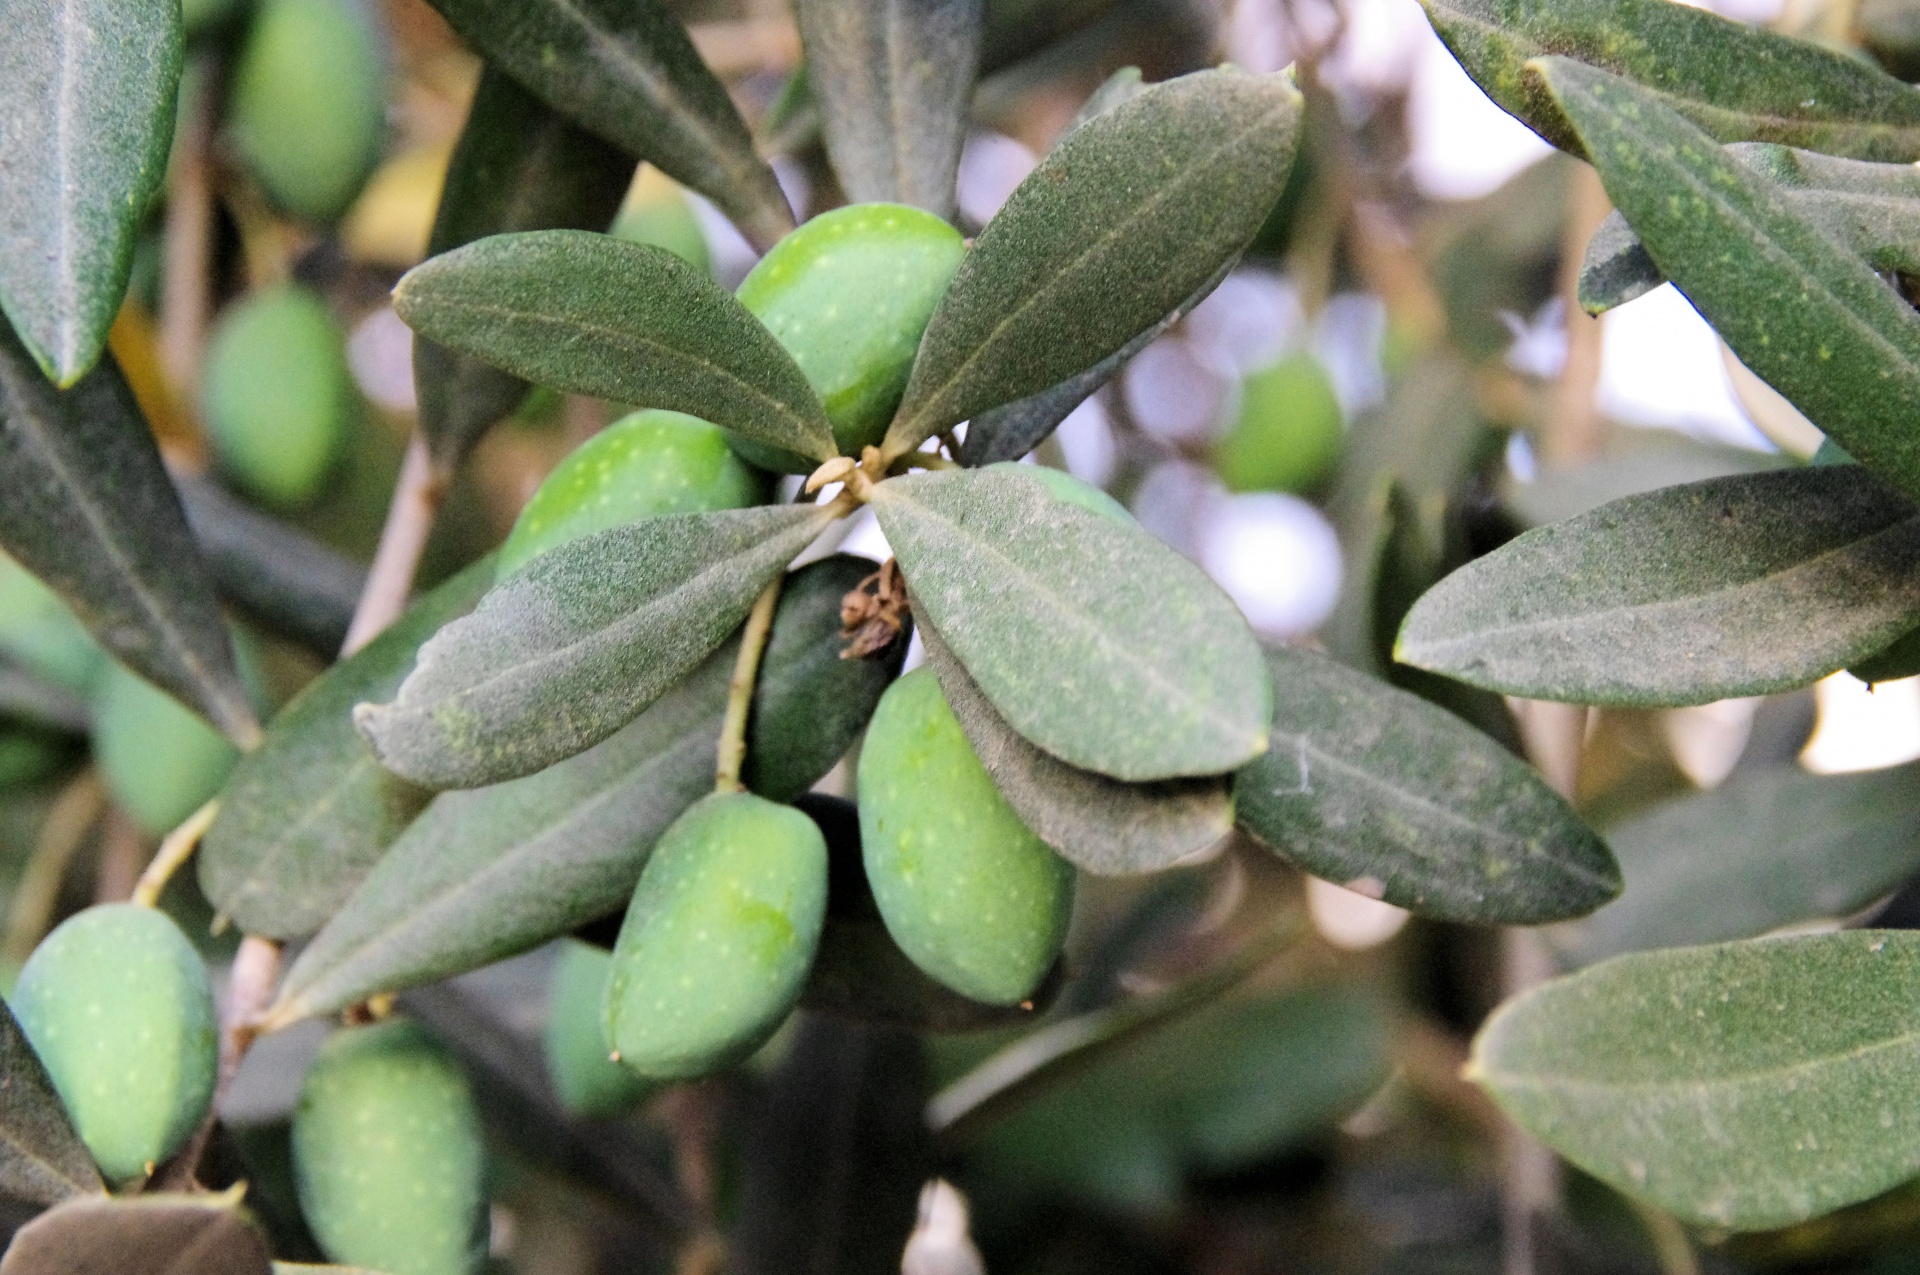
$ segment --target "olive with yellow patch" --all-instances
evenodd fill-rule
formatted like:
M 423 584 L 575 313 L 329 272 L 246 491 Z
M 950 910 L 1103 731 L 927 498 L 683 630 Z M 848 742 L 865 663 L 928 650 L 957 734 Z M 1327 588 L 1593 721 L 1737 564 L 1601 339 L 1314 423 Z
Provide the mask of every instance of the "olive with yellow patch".
M 568 938 L 563 942 L 549 982 L 549 1014 L 544 1039 L 546 1064 L 551 1083 L 562 1104 L 574 1115 L 597 1118 L 616 1116 L 631 1110 L 651 1093 L 654 1087 L 632 1070 L 613 1061 L 603 1027 L 601 1007 L 613 957 L 604 949 Z
M 642 873 L 615 947 L 603 1005 L 603 1029 L 620 1062 L 646 1076 L 666 1080 L 703 1076 L 745 1058 L 774 1032 L 799 997 L 819 941 L 827 899 L 828 859 L 824 838 L 812 820 L 796 810 L 747 793 L 712 794 L 691 807 L 664 833 Z
M 503 577 L 540 554 L 579 537 L 644 518 L 735 509 L 763 502 L 769 494 L 768 479 L 734 453 L 723 430 L 693 416 L 667 410 L 647 410 L 628 415 L 586 441 L 559 463 L 525 506 L 500 553 L 498 572 Z
M 217 1018 L 206 966 L 172 920 L 155 909 L 122 903 L 95 906 L 70 917 L 43 940 L 22 967 L 9 998 L 11 1008 L 48 1073 L 78 1133 L 109 1182 L 121 1184 L 142 1178 L 179 1149 L 204 1118 L 211 1102 L 217 1067 Z
M 879 443 L 903 394 L 923 334 L 965 252 L 964 240 L 954 228 L 930 213 L 906 205 L 872 203 L 847 206 L 815 217 L 777 243 L 743 280 L 736 295 L 746 309 L 756 315 L 793 358 L 823 402 L 841 454 L 858 457 L 863 447 Z M 762 468 L 808 473 L 816 463 L 771 447 L 735 439 L 735 446 Z
M 221 472 L 250 497 L 277 510 L 297 509 L 318 499 L 336 469 L 354 422 L 356 396 L 345 353 L 345 337 L 323 299 L 295 283 L 265 289 L 235 304 L 223 314 L 210 339 L 201 390 L 202 413 Z
M 870 724 L 858 764 L 858 800 L 864 863 L 873 895 L 895 944 L 928 975 L 972 1000 L 1001 1005 L 1020 1003 L 1040 984 L 1064 943 L 1074 887 L 1073 869 L 1032 833 L 1005 802 L 971 747 L 930 669 L 920 668 L 900 678 L 883 696 Z
M 338 1031 L 326 1042 L 302 1086 L 292 1125 L 293 1164 L 301 1210 L 316 1240 L 332 1261 L 398 1275 L 468 1275 L 482 1266 L 486 1252 L 485 1155 L 480 1117 L 469 1084 L 455 1062 L 410 1020 L 396 1020 Z
M 356 0 L 263 0 L 255 13 L 236 65 L 227 113 L 237 151 L 273 202 L 291 214 L 314 223 L 330 223 L 346 211 L 360 192 L 378 159 L 385 130 L 384 65 L 376 33 Z
M 1344 436 L 1343 413 L 1328 373 L 1309 352 L 1293 353 L 1250 375 L 1243 383 L 1240 408 L 1234 424 L 1215 447 L 1215 468 L 1228 489 L 1237 492 L 1274 491 L 1301 493 L 1312 490 L 1328 477 L 1338 459 Z

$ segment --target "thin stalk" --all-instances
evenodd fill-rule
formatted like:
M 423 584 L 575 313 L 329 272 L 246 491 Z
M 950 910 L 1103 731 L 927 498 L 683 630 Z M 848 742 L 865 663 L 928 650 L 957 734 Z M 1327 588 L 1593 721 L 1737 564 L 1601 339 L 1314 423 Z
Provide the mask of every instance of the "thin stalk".
M 170 879 L 191 857 L 218 812 L 220 802 L 215 798 L 207 801 L 164 839 L 154 857 L 137 881 L 132 891 L 130 901 L 140 906 L 157 907 L 160 897 Z
M 364 647 L 405 610 L 422 554 L 445 494 L 446 480 L 435 472 L 423 433 L 416 429 L 409 444 L 370 573 L 341 651 L 342 659 Z
M 740 648 L 729 684 L 727 704 L 717 753 L 715 791 L 719 793 L 742 792 L 740 776 L 746 753 L 746 731 L 759 668 L 770 632 L 782 582 L 777 577 L 756 600 L 743 629 Z
M 25 960 L 48 929 L 58 900 L 60 887 L 70 863 L 107 806 L 104 786 L 96 770 L 88 768 L 67 785 L 50 807 L 9 909 L 4 950 L 6 958 L 16 964 Z

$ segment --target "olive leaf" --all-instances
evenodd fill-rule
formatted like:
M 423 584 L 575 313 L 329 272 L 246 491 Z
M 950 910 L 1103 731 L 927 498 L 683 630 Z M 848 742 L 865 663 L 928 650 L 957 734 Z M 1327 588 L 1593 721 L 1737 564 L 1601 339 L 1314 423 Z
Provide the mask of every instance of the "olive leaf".
M 1585 965 L 1625 952 L 1751 937 L 1797 922 L 1850 915 L 1894 889 L 1920 868 L 1920 762 L 1868 772 L 1816 776 L 1789 765 L 1735 777 L 1714 791 L 1676 798 L 1608 829 L 1607 838 L 1621 866 L 1626 886 L 1620 898 L 1582 921 L 1551 931 L 1554 947 L 1572 964 Z
M 38 1216 L 16 1232 L 0 1263 L 0 1275 L 74 1275 L 78 1272 L 113 1272 L 117 1275 L 274 1275 L 266 1238 L 239 1207 L 237 1190 L 220 1194 L 148 1194 L 115 1198 L 100 1196 L 69 1200 Z
M 471 610 L 493 580 L 493 561 L 489 557 L 433 590 L 367 646 L 314 681 L 275 717 L 260 747 L 242 759 L 222 792 L 220 809 L 198 852 L 199 881 L 209 900 L 245 933 L 283 940 L 311 935 L 331 916 L 423 806 L 428 796 L 380 766 L 352 725 L 351 712 L 357 702 L 393 694 L 413 667 L 418 648 L 448 621 Z
M 98 362 L 126 291 L 137 232 L 164 179 L 184 56 L 180 5 L 164 0 L 11 0 L 0 12 L 0 173 L 0 307 L 46 377 L 63 388 L 73 385 Z
M 1667 0 L 1422 0 L 1435 31 L 1481 89 L 1555 146 L 1586 159 L 1595 147 L 1555 100 L 1524 74 L 1525 63 L 1539 56 L 1560 55 L 1634 81 L 1647 97 L 1684 116 L 1720 141 L 1769 141 L 1863 159 L 1897 162 L 1920 161 L 1920 94 L 1864 61 L 1833 49 Z
M 1828 935 L 1775 938 L 1626 955 L 1530 991 L 1499 1009 L 1476 1037 L 1470 1073 L 1520 1125 L 1587 1172 L 1688 1222 L 1742 1230 L 1782 1227 L 1877 1194 L 1920 1173 L 1920 1014 L 1911 992 L 1920 973 L 1920 936 L 1905 932 L 1852 931 Z
M 792 215 L 773 173 L 754 153 L 751 136 L 724 87 L 701 60 L 686 31 L 661 0 L 434 0 L 436 9 L 493 65 L 502 69 L 580 127 L 596 133 L 713 200 L 763 252 L 792 227 Z
M 1588 704 L 1671 707 L 1803 686 L 1878 651 L 1913 627 L 1920 614 L 1920 510 L 1857 465 L 1736 475 L 1627 497 L 1561 524 L 1532 530 L 1450 575 L 1422 597 L 1405 618 L 1395 653 L 1398 660 L 1502 693 Z
M 95 637 L 129 667 L 200 712 L 236 742 L 246 745 L 258 738 L 258 724 L 236 668 L 229 635 L 209 578 L 147 425 L 117 364 L 109 357 L 68 391 L 57 390 L 44 379 L 10 331 L 0 329 L 0 546 L 60 594 Z
M 1135 782 L 1225 773 L 1265 750 L 1271 700 L 1259 647 L 1234 605 L 1199 569 L 1142 530 L 1060 500 L 1037 480 L 1007 467 L 924 473 L 882 482 L 872 489 L 871 503 L 924 615 L 987 698 L 1014 729 L 1053 756 L 1081 769 Z
M 550 229 L 606 230 L 617 212 L 633 176 L 635 162 L 630 156 L 571 123 L 498 69 L 485 66 L 464 128 L 452 155 L 428 245 L 430 258 L 494 233 Z M 413 359 L 421 428 L 436 466 L 443 474 L 452 473 L 484 431 L 517 408 L 530 388 L 525 381 L 484 362 L 421 339 L 414 344 Z
M 356 707 L 354 719 L 387 768 L 428 788 L 473 787 L 531 774 L 605 740 L 696 667 L 745 617 L 759 593 L 833 516 L 818 506 L 775 506 L 648 519 L 575 540 L 543 554 L 491 590 L 472 615 L 451 623 L 422 647 L 416 666 L 391 704 Z
M 550 230 L 492 236 L 435 257 L 404 276 L 393 293 L 397 312 L 420 336 L 540 384 L 639 406 L 680 410 L 722 426 L 748 438 L 822 461 L 837 454 L 826 412 L 798 366 L 760 322 L 704 273 L 664 249 L 582 231 Z
M 43 1065 L 9 1009 L 0 1003 L 0 1193 L 35 1204 L 53 1205 L 71 1197 L 101 1194 L 105 1188 L 89 1152 L 76 1134 Z
M 1920 438 L 1904 425 L 1904 414 L 1920 394 L 1920 317 L 1903 297 L 1792 203 L 1759 171 L 1731 155 L 1646 89 L 1575 62 L 1555 57 L 1529 65 L 1589 147 L 1607 193 L 1642 239 L 1650 256 L 1749 367 L 1861 462 L 1881 473 L 1911 495 L 1920 495 Z
M 929 324 L 899 412 L 882 445 L 896 456 L 958 422 L 1049 389 L 1112 356 L 1191 297 L 1251 240 L 1284 188 L 1294 155 L 1302 99 L 1289 77 L 1217 69 L 1162 83 L 1074 130 L 1025 180 L 976 240 Z
M 953 217 L 956 177 L 979 52 L 984 0 L 798 0 L 795 9 L 807 58 L 809 78 L 822 112 L 827 148 L 842 186 L 851 202 L 889 201 L 916 205 L 948 220 Z
M 441 794 L 400 836 L 291 967 L 274 1014 L 276 1024 L 335 1009 L 378 991 L 411 987 L 505 958 L 625 907 L 656 837 L 685 809 L 713 788 L 717 744 L 737 645 L 730 642 L 609 740 L 534 775 L 481 789 Z M 816 729 L 828 747 L 810 741 L 807 758 L 787 758 L 767 768 L 786 790 L 806 790 L 851 745 L 884 685 L 865 661 L 837 661 L 840 597 L 872 564 L 837 555 L 796 570 L 783 587 L 751 708 L 756 738 L 774 746 Z M 836 690 L 849 702 L 816 719 L 827 690 Z M 821 669 L 822 651 L 845 667 L 838 671 Z M 760 791 L 785 801 L 797 793 Z
M 1789 207 L 1816 225 L 1879 273 L 1920 273 L 1920 173 L 1910 164 L 1887 164 L 1838 158 L 1767 143 L 1734 143 L 1725 151 L 1761 175 Z M 1666 281 L 1663 273 L 1623 216 L 1617 210 L 1608 216 L 1590 240 L 1582 265 L 1579 288 L 1582 308 L 1595 315 L 1646 293 Z
M 1620 893 L 1620 874 L 1606 846 L 1530 766 L 1456 716 L 1420 698 L 1312 653 L 1278 648 L 1268 651 L 1275 702 L 1272 748 L 1234 779 L 1235 818 L 1250 835 L 1310 873 L 1425 915 L 1447 920 L 1505 924 L 1535 924 L 1589 913 Z
M 1869 657 L 1849 664 L 1847 671 L 1856 678 L 1870 685 L 1920 675 L 1920 629 L 1909 631 L 1900 638 Z
M 1212 846 L 1232 830 L 1232 811 L 1225 778 L 1215 777 L 1130 784 L 1070 766 L 1033 745 L 1006 723 L 924 618 L 916 618 L 928 664 L 934 669 L 944 696 L 977 755 L 1003 797 L 1024 824 L 1064 858 L 1089 872 L 1111 875 L 1155 872 Z

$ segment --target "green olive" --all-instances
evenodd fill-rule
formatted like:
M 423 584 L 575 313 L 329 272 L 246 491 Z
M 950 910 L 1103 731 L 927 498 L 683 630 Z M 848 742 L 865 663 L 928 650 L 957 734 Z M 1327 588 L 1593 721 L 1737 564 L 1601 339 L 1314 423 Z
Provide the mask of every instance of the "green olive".
M 1074 870 L 1018 820 L 975 755 L 930 669 L 919 668 L 897 680 L 883 696 L 868 729 L 857 771 L 862 850 L 869 884 L 888 930 L 898 947 L 930 976 L 972 1000 L 998 1005 L 1014 1004 L 1030 996 L 1060 952 L 1071 910 Z
M 13 560 L 0 553 L 0 652 L 41 679 L 79 694 L 88 694 L 108 663 L 106 655 L 58 595 Z
M 337 465 L 351 429 L 356 399 L 341 331 L 322 298 L 300 285 L 274 287 L 238 302 L 220 318 L 209 345 L 201 393 L 203 414 L 220 469 L 248 496 L 283 511 L 308 505 L 320 496 Z
M 1312 355 L 1303 351 L 1289 355 L 1245 379 L 1237 421 L 1215 447 L 1215 467 L 1225 485 L 1234 492 L 1279 491 L 1299 493 L 1311 490 L 1329 474 L 1339 455 L 1343 438 L 1343 414 L 1328 374 Z
M 829 866 L 824 838 L 812 820 L 796 810 L 747 793 L 712 794 L 691 807 L 663 834 L 644 869 L 615 947 L 603 1008 L 605 1035 L 621 1062 L 645 1076 L 666 1080 L 699 1077 L 738 1062 L 764 1043 L 792 1008 L 805 982 L 824 921 Z
M 127 903 L 92 907 L 66 920 L 42 941 L 20 971 L 8 1002 L 45 1067 L 79 1134 L 108 1180 L 119 1184 L 144 1177 L 181 1146 L 205 1116 L 212 1099 L 218 1052 L 216 1011 L 205 965 L 174 922 L 157 910 Z
M 292 214 L 314 223 L 328 224 L 342 215 L 356 198 L 378 159 L 385 129 L 384 68 L 376 33 L 354 0 L 263 0 L 255 14 L 236 66 L 228 113 L 238 153 L 274 202 Z
M 704 231 L 684 191 L 650 164 L 641 169 L 609 231 L 615 238 L 665 248 L 702 271 L 711 270 L 711 255 Z
M 1006 470 L 1031 478 L 1042 483 L 1055 498 L 1125 524 L 1132 524 L 1136 521 L 1130 511 L 1110 494 L 1063 471 L 1042 465 L 1028 465 L 1015 462 L 1001 462 L 987 468 Z
M 295 1111 L 292 1138 L 295 1177 L 302 1212 L 320 1246 L 334 1262 L 395 1275 L 470 1275 L 483 1265 L 486 1248 L 485 1152 L 480 1116 L 468 1082 L 451 1057 L 409 1020 L 399 1019 L 337 1032 L 327 1041 L 305 1079 Z
M 161 836 L 177 826 L 220 789 L 240 756 L 232 744 L 197 714 L 123 666 L 113 662 L 102 677 L 92 702 L 92 739 L 95 760 L 115 801 L 147 835 Z
M 549 1077 L 562 1104 L 575 1115 L 593 1118 L 615 1117 L 633 1109 L 652 1092 L 654 1087 L 632 1070 L 613 1061 L 603 1026 L 601 1008 L 612 962 L 609 951 L 571 938 L 562 941 L 549 985 L 548 1020 L 543 1040 Z
M 561 461 L 527 503 L 500 553 L 498 572 L 503 577 L 539 554 L 582 536 L 648 517 L 740 508 L 765 501 L 769 493 L 767 478 L 742 461 L 729 446 L 724 431 L 698 418 L 672 411 L 650 410 L 629 415 L 589 439 Z
M 841 454 L 858 457 L 863 447 L 879 443 L 903 394 L 924 330 L 966 251 L 958 231 L 934 215 L 905 205 L 873 203 L 843 207 L 815 217 L 780 241 L 750 272 L 738 290 L 739 301 L 762 321 L 793 358 L 824 403 Z M 814 463 L 778 450 L 735 439 L 735 446 L 762 468 L 807 473 Z

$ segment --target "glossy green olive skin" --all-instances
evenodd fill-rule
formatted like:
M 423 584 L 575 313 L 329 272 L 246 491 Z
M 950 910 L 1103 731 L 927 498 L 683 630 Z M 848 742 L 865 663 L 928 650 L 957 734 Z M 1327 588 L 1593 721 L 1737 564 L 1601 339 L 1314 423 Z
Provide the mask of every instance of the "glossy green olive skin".
M 543 1039 L 548 1076 L 561 1103 L 574 1115 L 589 1118 L 611 1118 L 633 1110 L 656 1089 L 631 1069 L 613 1061 L 603 1029 L 601 1009 L 613 957 L 607 950 L 573 939 L 564 939 L 549 982 L 548 1020 Z
M 823 402 L 841 454 L 857 457 L 865 446 L 879 443 L 901 398 L 924 331 L 966 250 L 959 232 L 932 214 L 904 205 L 873 203 L 848 206 L 817 216 L 779 242 L 750 272 L 736 293 L 742 304 L 759 318 L 794 359 Z M 809 472 L 815 464 L 785 452 L 735 439 L 735 446 L 761 467 L 788 472 Z
M 735 509 L 763 502 L 771 492 L 768 479 L 733 452 L 723 430 L 693 416 L 665 410 L 647 410 L 628 415 L 581 444 L 555 467 L 523 509 L 500 554 L 498 570 L 502 578 L 543 552 L 580 537 L 644 518 Z
M 219 791 L 240 756 L 232 744 L 183 704 L 115 662 L 102 675 L 92 700 L 92 739 L 95 760 L 116 803 L 150 836 L 159 837 L 172 830 Z
M 1344 434 L 1343 413 L 1327 373 L 1311 354 L 1301 351 L 1287 356 L 1248 377 L 1243 384 L 1241 404 L 1235 423 L 1215 447 L 1215 468 L 1228 489 L 1235 492 L 1273 491 L 1304 493 L 1313 490 L 1329 476 L 1339 456 Z
M 378 158 L 385 130 L 383 55 L 374 30 L 353 0 L 263 0 L 253 17 L 235 69 L 227 113 L 235 148 L 271 199 L 287 212 L 312 223 L 327 224 L 339 218 L 357 197 Z
M 209 346 L 201 390 L 202 413 L 221 472 L 250 498 L 278 511 L 308 506 L 323 493 L 338 464 L 357 410 L 356 394 L 345 355 L 345 337 L 322 298 L 303 286 L 289 284 L 266 289 L 231 306 L 216 325 Z
M 485 1152 L 480 1116 L 468 1082 L 454 1061 L 411 1021 L 400 1019 L 336 1032 L 323 1047 L 304 1082 L 295 1111 L 292 1138 L 295 1177 L 302 1212 L 320 1246 L 334 1262 L 395 1275 L 471 1275 L 483 1266 L 486 1252 Z
M 824 920 L 829 861 L 824 839 L 814 822 L 798 811 L 747 793 L 712 794 L 691 807 L 663 835 L 643 871 L 615 947 L 603 1008 L 603 1028 L 621 1063 L 655 1080 L 685 1079 L 710 1074 L 745 1058 L 772 1034 L 797 1001 L 816 949 Z
M 217 1065 L 218 1031 L 213 995 L 204 963 L 173 921 L 154 908 L 108 903 L 82 911 L 61 924 L 37 947 L 20 972 L 8 1001 L 105 1179 L 117 1184 L 141 1179 L 180 1148 L 204 1118 L 212 1098 Z
M 1023 824 L 1000 795 L 944 699 L 933 671 L 923 667 L 903 676 L 884 694 L 869 727 L 858 765 L 858 801 L 864 863 L 874 898 L 895 944 L 927 974 L 960 994 L 989 1005 L 1011 1005 L 1030 997 L 1060 952 L 1071 914 L 1074 871 Z

